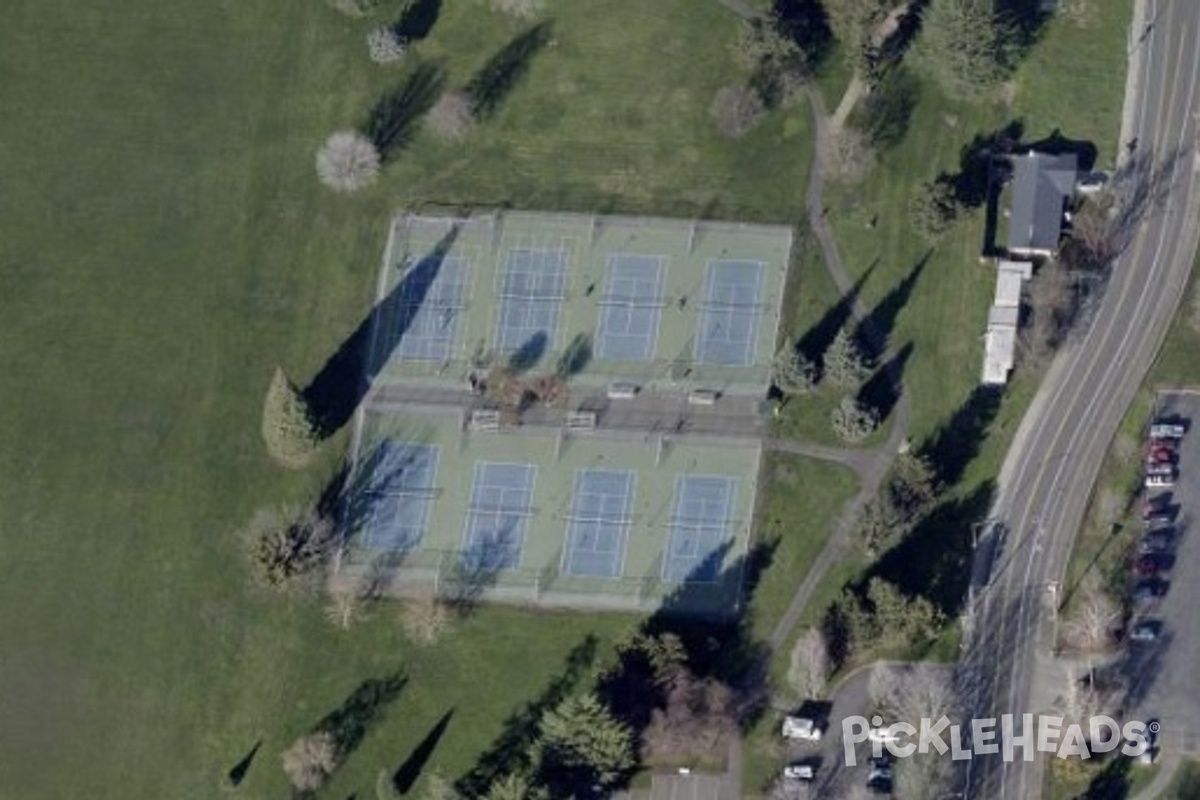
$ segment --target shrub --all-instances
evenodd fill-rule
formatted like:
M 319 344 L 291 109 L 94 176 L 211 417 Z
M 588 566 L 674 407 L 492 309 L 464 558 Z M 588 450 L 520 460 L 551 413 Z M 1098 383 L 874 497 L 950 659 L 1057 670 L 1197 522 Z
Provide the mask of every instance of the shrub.
M 932 240 L 938 238 L 953 225 L 962 208 L 952 184 L 948 181 L 940 179 L 923 183 L 910 202 L 910 220 L 917 232 L 927 239 Z
M 719 132 L 727 138 L 740 138 L 753 129 L 759 122 L 764 111 L 763 102 L 757 93 L 745 86 L 731 85 L 719 89 L 714 98 L 710 111 Z
M 348 193 L 357 191 L 371 184 L 377 178 L 381 161 L 380 153 L 370 139 L 354 131 L 343 131 L 332 134 L 319 151 L 316 160 L 317 174 L 322 183 L 337 192 Z
M 367 35 L 367 41 L 369 56 L 373 62 L 384 65 L 396 63 L 403 59 L 406 51 L 406 42 L 391 24 L 372 29 Z
M 461 141 L 472 131 L 476 124 L 471 97 L 465 92 L 457 90 L 444 92 L 428 113 L 425 120 L 426 127 L 435 137 L 444 141 Z
M 298 390 L 277 366 L 264 401 L 261 426 L 261 433 L 270 457 L 281 465 L 291 469 L 301 469 L 310 462 L 317 449 L 318 438 L 309 409 Z

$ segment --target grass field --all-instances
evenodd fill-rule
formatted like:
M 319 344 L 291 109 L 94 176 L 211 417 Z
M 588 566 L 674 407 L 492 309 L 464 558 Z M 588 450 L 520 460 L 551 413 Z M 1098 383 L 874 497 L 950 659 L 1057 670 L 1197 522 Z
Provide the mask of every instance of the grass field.
M 9 377 L 0 410 L 0 649 L 0 796 L 26 798 L 213 797 L 223 774 L 261 738 L 264 744 L 240 794 L 278 797 L 284 786 L 277 753 L 341 702 L 360 681 L 402 668 L 411 681 L 324 797 L 370 796 L 378 769 L 394 769 L 447 709 L 456 713 L 429 766 L 456 776 L 497 733 L 502 718 L 559 672 L 565 654 L 589 632 L 607 638 L 630 623 L 620 618 L 565 616 L 546 626 L 514 611 L 488 610 L 431 651 L 413 650 L 389 613 L 345 635 L 331 630 L 310 598 L 283 601 L 248 590 L 235 532 L 259 506 L 310 497 L 330 474 L 332 458 L 303 475 L 285 475 L 268 464 L 257 435 L 261 397 L 277 361 L 303 384 L 359 322 L 369 301 L 390 212 L 401 204 L 442 202 L 725 217 L 786 223 L 798 216 L 809 159 L 804 110 L 775 113 L 743 141 L 729 143 L 712 134 L 707 111 L 715 88 L 733 78 L 726 51 L 735 23 L 715 2 L 614 0 L 604 15 L 577 3 L 552 3 L 553 39 L 489 125 L 461 148 L 438 144 L 419 132 L 371 190 L 350 200 L 327 193 L 313 177 L 314 152 L 328 132 L 361 123 L 374 100 L 422 61 L 438 64 L 459 85 L 521 29 L 472 2 L 444 3 L 438 24 L 399 69 L 380 69 L 367 61 L 364 35 L 374 21 L 346 21 L 317 0 L 282 8 L 272 3 L 18 2 L 0 7 L 0 78 L 6 103 L 0 119 L 0 370 Z

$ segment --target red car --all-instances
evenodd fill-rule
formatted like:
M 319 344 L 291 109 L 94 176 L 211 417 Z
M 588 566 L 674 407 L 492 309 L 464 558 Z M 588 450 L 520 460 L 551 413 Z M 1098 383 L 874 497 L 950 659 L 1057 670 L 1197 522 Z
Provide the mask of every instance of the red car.
M 1146 459 L 1148 463 L 1173 463 L 1175 456 L 1174 452 L 1166 448 L 1156 447 L 1149 450 Z
M 1134 562 L 1133 569 L 1136 575 L 1147 578 L 1157 576 L 1161 571 L 1161 565 L 1158 559 L 1154 555 L 1149 554 L 1138 557 Z

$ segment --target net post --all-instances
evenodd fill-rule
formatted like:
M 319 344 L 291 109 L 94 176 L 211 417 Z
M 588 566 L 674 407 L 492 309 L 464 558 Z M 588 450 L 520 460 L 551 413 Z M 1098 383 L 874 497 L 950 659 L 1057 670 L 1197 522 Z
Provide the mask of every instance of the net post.
M 687 240 L 687 251 L 690 256 L 694 251 L 694 246 L 697 229 L 697 220 L 693 219 L 690 225 Z
M 664 435 L 660 432 L 657 437 L 655 463 L 656 467 L 661 466 L 664 454 Z

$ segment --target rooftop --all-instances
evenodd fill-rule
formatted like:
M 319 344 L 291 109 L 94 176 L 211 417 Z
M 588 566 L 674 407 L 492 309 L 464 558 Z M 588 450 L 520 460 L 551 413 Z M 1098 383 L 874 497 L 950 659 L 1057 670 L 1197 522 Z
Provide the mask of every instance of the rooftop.
M 1049 254 L 1057 249 L 1061 233 L 1065 201 L 1072 195 L 1078 172 L 1078 161 L 1074 152 L 1055 155 L 1030 151 L 1024 155 L 1011 158 L 1015 168 L 1011 212 L 1008 222 L 1007 247 L 1010 252 L 1030 254 Z

